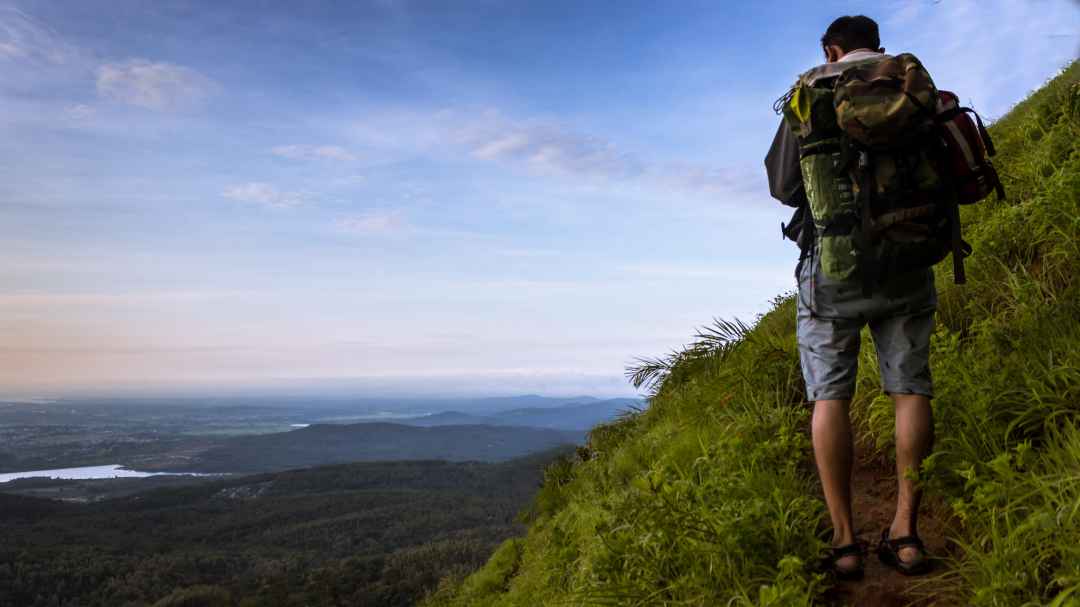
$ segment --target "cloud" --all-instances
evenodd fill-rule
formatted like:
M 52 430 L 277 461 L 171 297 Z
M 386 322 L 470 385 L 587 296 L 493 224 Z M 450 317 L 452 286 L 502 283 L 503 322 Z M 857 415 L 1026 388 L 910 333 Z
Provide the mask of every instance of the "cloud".
M 271 148 L 271 153 L 280 157 L 291 159 L 323 159 L 341 161 L 354 161 L 358 158 L 346 149 L 335 145 L 303 145 L 282 145 Z
M 16 60 L 54 64 L 62 64 L 68 62 L 73 54 L 73 49 L 65 43 L 45 25 L 41 24 L 25 13 L 13 7 L 0 7 L 0 59 Z
M 618 266 L 617 270 L 623 274 L 640 278 L 645 280 L 722 282 L 729 285 L 740 284 L 758 285 L 765 284 L 775 285 L 775 288 L 783 290 L 791 287 L 790 266 L 788 262 L 767 263 L 763 262 L 739 265 L 723 264 L 708 265 L 697 263 L 669 262 L 661 261 L 625 264 Z
M 451 137 L 467 147 L 471 156 L 483 160 L 501 160 L 522 162 L 534 171 L 545 174 L 577 175 L 607 178 L 626 178 L 640 174 L 643 169 L 640 160 L 621 150 L 612 142 L 600 138 L 577 133 L 558 124 L 535 121 L 519 121 L 506 118 L 496 112 L 488 111 L 477 118 L 452 128 Z
M 957 92 L 965 103 L 979 111 L 985 120 L 1001 117 L 1024 94 L 1042 85 L 1049 66 L 1066 65 L 1076 58 L 1077 51 L 1075 39 L 1054 34 L 1076 31 L 1080 25 L 1080 14 L 1075 1 L 1019 2 L 1008 0 L 962 0 L 932 3 L 910 0 L 899 5 L 889 23 L 897 26 L 890 39 L 883 40 L 885 47 L 893 51 L 907 50 L 915 53 L 927 67 L 939 87 Z M 1004 50 L 1000 40 L 1024 41 Z
M 700 194 L 735 193 L 746 189 L 744 171 L 710 165 L 691 159 L 683 161 L 663 159 L 629 150 L 616 141 L 578 130 L 561 122 L 533 117 L 512 117 L 496 109 L 482 110 L 457 108 L 426 112 L 398 111 L 374 114 L 351 125 L 351 135 L 365 146 L 377 149 L 382 153 L 404 157 L 411 153 L 451 154 L 458 159 L 462 152 L 472 160 L 518 165 L 535 174 L 583 179 L 635 183 L 663 190 Z M 760 183 L 754 182 L 753 189 L 760 189 Z M 760 173 L 755 162 L 754 171 Z
M 340 231 L 352 234 L 381 234 L 399 232 L 409 228 L 408 224 L 403 215 L 400 211 L 371 211 L 340 218 L 336 222 L 336 226 Z
M 64 111 L 64 115 L 71 120 L 76 121 L 84 121 L 93 118 L 96 113 L 95 107 L 85 104 L 73 104 L 66 107 Z
M 217 89 L 217 84 L 191 68 L 163 62 L 153 62 L 143 59 L 133 59 L 120 63 L 106 63 L 97 68 L 97 92 L 101 97 L 128 104 L 155 110 L 174 110 L 198 105 Z
M 661 188 L 697 193 L 739 192 L 758 189 L 760 185 L 756 180 L 748 187 L 745 171 L 690 162 L 670 162 L 636 154 L 622 149 L 614 142 L 603 138 L 580 133 L 559 125 L 508 119 L 490 111 L 480 119 L 458 130 L 459 139 L 469 148 L 471 156 L 477 159 L 521 162 L 540 174 L 555 174 L 627 181 L 637 181 Z
M 548 249 L 501 249 L 494 252 L 497 255 L 514 258 L 548 258 L 563 255 L 560 251 Z
M 272 185 L 263 182 L 250 182 L 226 188 L 222 193 L 224 197 L 241 202 L 258 204 L 269 208 L 286 208 L 298 206 L 308 202 L 308 196 L 300 192 L 282 192 Z

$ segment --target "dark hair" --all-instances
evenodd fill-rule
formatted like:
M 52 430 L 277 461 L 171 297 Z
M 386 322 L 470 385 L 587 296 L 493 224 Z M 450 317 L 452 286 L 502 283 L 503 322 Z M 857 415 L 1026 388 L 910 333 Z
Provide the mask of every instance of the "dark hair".
M 868 17 L 861 15 L 855 16 L 843 16 L 838 18 L 830 25 L 821 39 L 822 47 L 833 45 L 837 46 L 846 53 L 859 48 L 868 48 L 876 51 L 880 46 L 879 30 L 876 22 Z

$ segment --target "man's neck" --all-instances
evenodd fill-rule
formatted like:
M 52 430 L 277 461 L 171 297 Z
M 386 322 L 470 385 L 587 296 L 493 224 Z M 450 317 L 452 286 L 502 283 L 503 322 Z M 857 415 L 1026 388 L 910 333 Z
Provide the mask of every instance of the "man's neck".
M 881 53 L 874 49 L 866 48 L 859 48 L 847 52 L 836 61 L 839 62 L 852 61 L 873 56 L 881 55 Z

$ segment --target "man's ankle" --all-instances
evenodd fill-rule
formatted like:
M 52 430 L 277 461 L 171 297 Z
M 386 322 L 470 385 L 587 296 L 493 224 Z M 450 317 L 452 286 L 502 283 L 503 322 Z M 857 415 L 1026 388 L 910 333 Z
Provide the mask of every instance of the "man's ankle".
M 917 535 L 917 529 L 915 525 L 911 523 L 893 521 L 889 529 L 889 538 L 894 539 L 908 536 Z
M 834 532 L 832 539 L 832 545 L 835 547 L 843 546 L 855 543 L 855 537 L 853 531 L 849 529 L 846 530 Z

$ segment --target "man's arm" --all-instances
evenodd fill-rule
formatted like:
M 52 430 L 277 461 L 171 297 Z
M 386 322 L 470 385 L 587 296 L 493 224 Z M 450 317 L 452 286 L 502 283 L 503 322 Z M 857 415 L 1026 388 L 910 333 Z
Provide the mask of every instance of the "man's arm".
M 798 142 L 788 123 L 782 120 L 779 126 L 770 149 L 765 159 L 771 195 L 787 206 L 800 207 L 805 200 L 805 195 L 799 162 Z
M 779 126 L 771 147 L 765 159 L 771 195 L 784 204 L 797 208 L 787 224 L 780 224 L 784 237 L 795 242 L 804 253 L 811 246 L 815 231 L 809 213 L 799 160 L 798 141 L 787 122 L 782 120 Z

